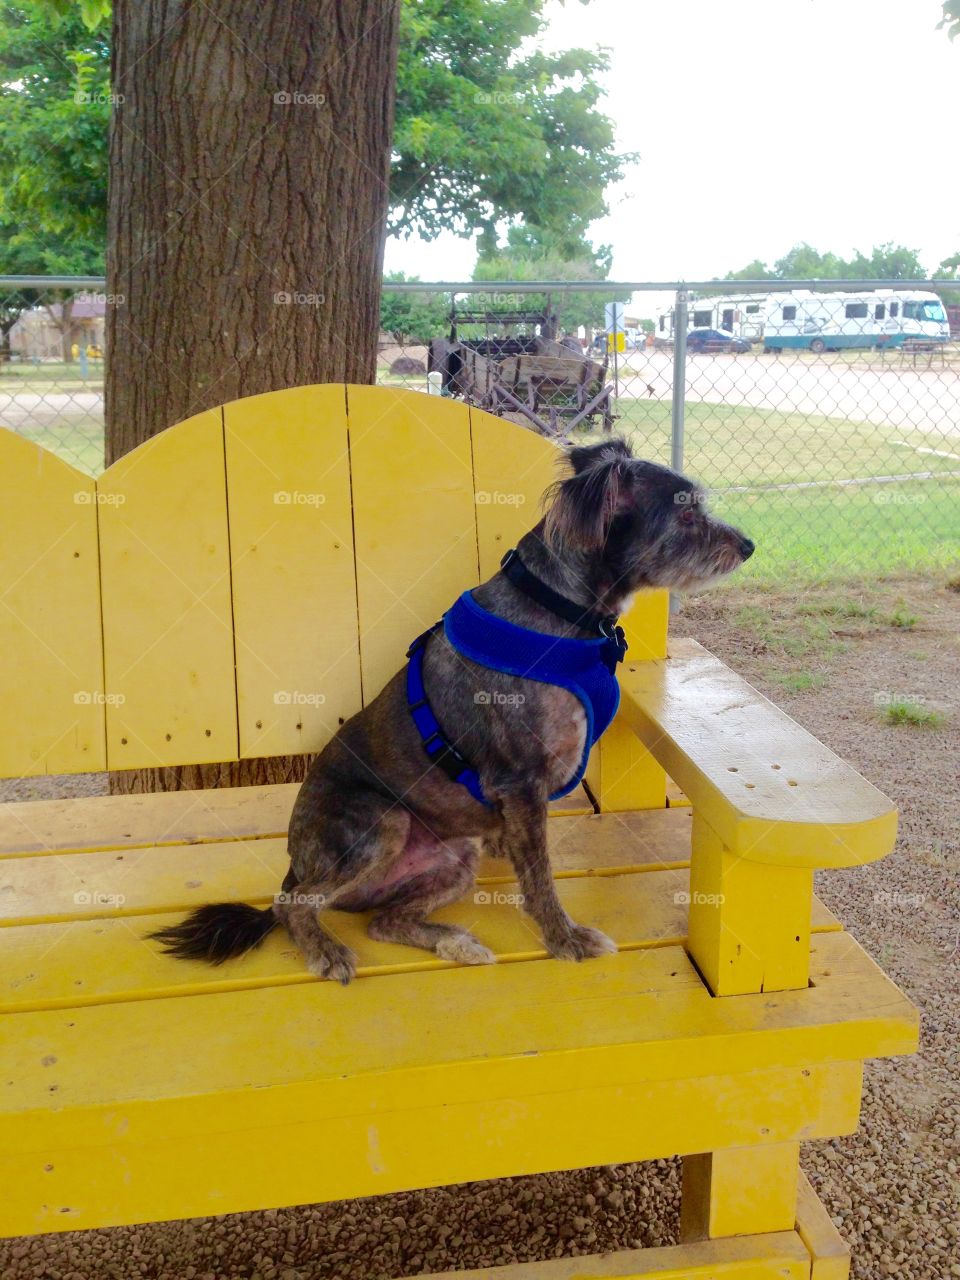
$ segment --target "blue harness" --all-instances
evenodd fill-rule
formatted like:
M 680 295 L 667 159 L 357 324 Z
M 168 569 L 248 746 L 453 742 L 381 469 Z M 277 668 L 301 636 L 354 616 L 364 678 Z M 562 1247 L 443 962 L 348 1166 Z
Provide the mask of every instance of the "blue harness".
M 595 626 L 602 634 L 590 639 L 563 638 L 527 629 L 501 618 L 480 606 L 468 590 L 457 600 L 440 621 L 417 638 L 409 648 L 406 686 L 408 706 L 428 758 L 452 779 L 466 787 L 475 800 L 488 805 L 478 773 L 444 735 L 427 699 L 423 678 L 423 662 L 426 640 L 442 626 L 449 644 L 464 657 L 491 670 L 560 687 L 576 695 L 583 707 L 588 725 L 582 758 L 572 778 L 549 798 L 553 800 L 568 793 L 581 783 L 591 748 L 611 722 L 619 706 L 620 692 L 615 672 L 627 649 L 622 630 L 612 618 L 598 617 L 553 592 L 519 564 L 516 552 L 509 552 L 504 562 L 511 580 L 548 607 L 564 606 L 563 616 Z

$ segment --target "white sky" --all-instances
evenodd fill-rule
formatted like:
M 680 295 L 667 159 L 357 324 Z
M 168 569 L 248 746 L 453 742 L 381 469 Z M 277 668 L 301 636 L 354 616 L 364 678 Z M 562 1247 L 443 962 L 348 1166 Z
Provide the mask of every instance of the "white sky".
M 642 153 L 623 185 L 607 194 L 612 214 L 591 227 L 593 242 L 614 245 L 613 279 L 709 279 L 757 258 L 772 261 L 801 239 L 843 255 L 890 240 L 917 249 L 928 271 L 960 248 L 960 167 L 955 124 L 960 45 L 935 28 L 942 11 L 938 0 L 593 0 L 589 5 L 551 0 L 546 44 L 554 48 L 606 45 L 613 51 L 604 109 L 617 121 L 617 148 Z M 432 243 L 389 241 L 385 266 L 432 280 L 470 279 L 475 259 L 473 242 L 446 235 Z

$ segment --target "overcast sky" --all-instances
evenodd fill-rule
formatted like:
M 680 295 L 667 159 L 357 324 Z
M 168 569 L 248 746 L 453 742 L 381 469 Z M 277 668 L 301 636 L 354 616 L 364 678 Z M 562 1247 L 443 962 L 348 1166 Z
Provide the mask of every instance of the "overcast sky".
M 605 45 L 612 50 L 605 111 L 616 120 L 618 148 L 642 153 L 623 185 L 608 193 L 611 215 L 591 227 L 593 241 L 614 246 L 613 278 L 624 280 L 712 278 L 758 257 L 772 261 L 801 239 L 843 255 L 890 240 L 918 249 L 927 269 L 960 249 L 960 167 L 956 132 L 960 47 L 935 27 L 942 11 L 938 0 L 593 0 L 589 5 L 550 3 L 547 45 L 556 48 Z M 476 257 L 472 242 L 445 235 L 433 243 L 390 241 L 385 266 L 432 280 L 470 279 Z

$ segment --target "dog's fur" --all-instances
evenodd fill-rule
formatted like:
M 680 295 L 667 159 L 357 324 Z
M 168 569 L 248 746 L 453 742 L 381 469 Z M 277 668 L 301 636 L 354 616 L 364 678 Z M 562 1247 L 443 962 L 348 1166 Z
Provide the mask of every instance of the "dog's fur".
M 491 963 L 494 955 L 464 927 L 430 921 L 431 912 L 462 897 L 473 884 L 480 840 L 486 852 L 509 859 L 518 880 L 524 909 L 535 921 L 551 954 L 576 961 L 616 949 L 605 934 L 571 920 L 559 901 L 550 870 L 546 841 L 547 798 L 573 776 L 582 754 L 587 723 L 579 700 L 567 690 L 489 670 L 461 657 L 440 630 L 427 640 L 423 673 L 428 696 L 445 735 L 478 771 L 489 808 L 427 761 L 405 700 L 405 671 L 401 670 L 376 699 L 345 724 L 317 758 L 297 795 L 289 830 L 290 869 L 273 905 L 262 911 L 239 903 L 206 906 L 156 935 L 174 955 L 217 963 L 255 947 L 280 922 L 287 928 L 312 973 L 347 984 L 355 971 L 355 956 L 320 925 L 320 910 L 372 911 L 370 937 L 425 948 L 460 963 Z M 546 515 L 517 545 L 526 567 L 560 593 L 601 613 L 620 614 L 643 588 L 691 589 L 727 574 L 751 554 L 754 546 L 741 532 L 708 514 L 699 486 L 659 464 L 634 459 L 625 441 L 616 439 L 569 451 L 572 473 L 551 487 Z M 499 572 L 474 593 L 482 607 L 521 626 L 559 636 L 583 636 L 585 632 L 534 602 Z

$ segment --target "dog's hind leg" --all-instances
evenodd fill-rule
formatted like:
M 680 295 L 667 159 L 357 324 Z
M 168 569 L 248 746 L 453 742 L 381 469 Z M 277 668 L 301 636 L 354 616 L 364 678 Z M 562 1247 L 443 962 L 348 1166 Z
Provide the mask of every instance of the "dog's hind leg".
M 355 974 L 356 958 L 350 949 L 330 935 L 318 920 L 318 912 L 328 901 L 321 885 L 302 885 L 291 892 L 279 895 L 274 910 L 303 956 L 308 970 L 314 975 L 347 985 Z
M 474 883 L 475 852 L 469 841 L 449 842 L 447 847 L 461 855 L 456 862 L 427 871 L 405 882 L 397 894 L 374 915 L 368 926 L 368 935 L 375 940 L 395 942 L 434 952 L 441 958 L 463 964 L 482 964 L 495 962 L 496 956 L 467 930 L 459 926 L 429 921 L 425 918 L 434 910 L 460 899 Z

